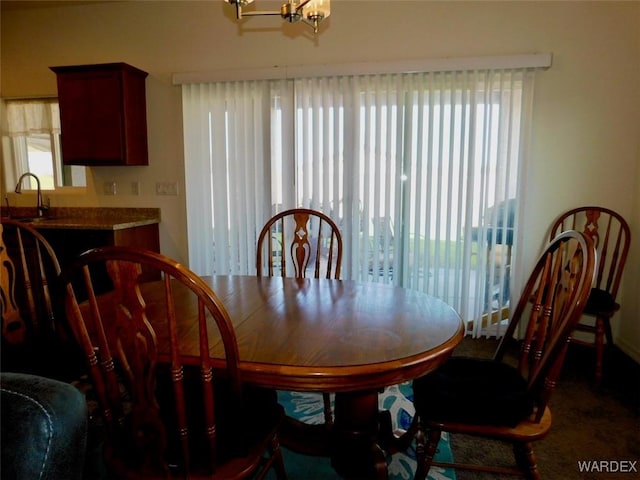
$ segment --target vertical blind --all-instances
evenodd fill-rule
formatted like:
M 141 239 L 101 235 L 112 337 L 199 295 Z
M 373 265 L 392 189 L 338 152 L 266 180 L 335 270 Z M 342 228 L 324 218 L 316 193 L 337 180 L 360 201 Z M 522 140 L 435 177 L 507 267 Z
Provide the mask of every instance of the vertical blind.
M 530 111 L 534 69 L 510 69 L 390 74 L 188 84 L 182 85 L 187 193 L 189 257 L 190 267 L 200 274 L 255 274 L 256 237 L 265 221 L 277 211 L 297 206 L 319 209 L 332 217 L 341 228 L 345 247 L 342 277 L 362 281 L 384 282 L 425 292 L 443 299 L 459 311 L 472 334 L 500 335 L 502 314 L 508 311 L 510 291 L 519 287 L 511 283 L 510 266 L 516 253 L 518 196 L 522 161 Z

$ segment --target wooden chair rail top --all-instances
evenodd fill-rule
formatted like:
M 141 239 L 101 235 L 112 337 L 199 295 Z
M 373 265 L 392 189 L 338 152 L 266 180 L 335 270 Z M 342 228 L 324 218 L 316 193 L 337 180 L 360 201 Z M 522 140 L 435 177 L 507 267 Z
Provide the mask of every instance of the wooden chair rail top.
M 202 277 L 224 304 L 233 322 L 240 353 L 240 367 L 244 381 L 265 387 L 309 391 L 351 391 L 374 389 L 412 379 L 430 372 L 447 359 L 464 334 L 463 322 L 453 308 L 437 298 L 419 292 L 381 284 L 340 280 L 242 276 Z M 197 362 L 198 343 L 195 300 L 186 300 L 177 284 L 175 296 L 180 342 L 185 362 Z M 160 352 L 167 351 L 165 328 L 154 320 L 163 316 L 159 309 L 162 302 L 153 301 L 161 289 L 159 281 L 140 285 L 147 306 L 147 315 L 157 333 Z M 212 337 L 210 345 L 212 357 L 223 359 L 222 344 Z

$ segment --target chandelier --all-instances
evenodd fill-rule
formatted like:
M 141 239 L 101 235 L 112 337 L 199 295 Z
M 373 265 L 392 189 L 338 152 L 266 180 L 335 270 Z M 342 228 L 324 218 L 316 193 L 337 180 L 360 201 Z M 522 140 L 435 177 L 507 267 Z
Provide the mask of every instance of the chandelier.
M 260 11 L 256 10 L 248 11 L 243 11 L 243 7 L 253 3 L 254 0 L 223 0 L 236 7 L 236 16 L 238 20 L 248 16 L 273 15 L 279 15 L 291 24 L 301 20 L 313 27 L 314 33 L 318 32 L 319 23 L 330 15 L 330 0 L 289 0 L 281 6 L 280 11 Z

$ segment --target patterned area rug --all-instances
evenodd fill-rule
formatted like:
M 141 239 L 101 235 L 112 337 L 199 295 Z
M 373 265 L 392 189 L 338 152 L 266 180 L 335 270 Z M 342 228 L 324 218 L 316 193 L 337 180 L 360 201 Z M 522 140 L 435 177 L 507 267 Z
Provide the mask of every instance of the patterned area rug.
M 305 456 L 283 449 L 287 473 L 290 480 L 333 480 L 340 479 L 331 466 L 329 459 Z M 407 382 L 402 384 L 389 387 L 379 396 L 380 409 L 390 410 L 394 429 L 408 429 L 414 413 L 411 384 Z M 278 396 L 288 415 L 308 423 L 315 424 L 323 422 L 323 405 L 321 395 L 296 392 L 289 392 L 279 391 Z M 415 453 L 413 446 L 406 452 L 398 453 L 388 457 L 389 480 L 411 480 L 416 469 Z M 445 431 L 439 444 L 436 459 L 442 461 L 452 461 L 452 454 L 449 446 L 448 437 Z M 429 480 L 455 480 L 455 474 L 454 470 L 432 467 L 429 473 Z

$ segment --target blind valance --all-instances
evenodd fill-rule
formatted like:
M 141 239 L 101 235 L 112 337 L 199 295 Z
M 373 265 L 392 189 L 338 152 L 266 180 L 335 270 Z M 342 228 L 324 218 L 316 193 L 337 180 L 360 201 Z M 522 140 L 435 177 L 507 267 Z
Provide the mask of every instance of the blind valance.
M 469 57 L 407 60 L 391 62 L 361 63 L 290 66 L 275 66 L 266 68 L 234 69 L 200 72 L 174 73 L 173 78 L 173 85 L 229 81 L 282 79 L 376 74 L 431 72 L 487 70 L 534 68 L 549 68 L 552 63 L 552 53 L 540 53 L 538 54 L 529 54 L 502 56 Z

